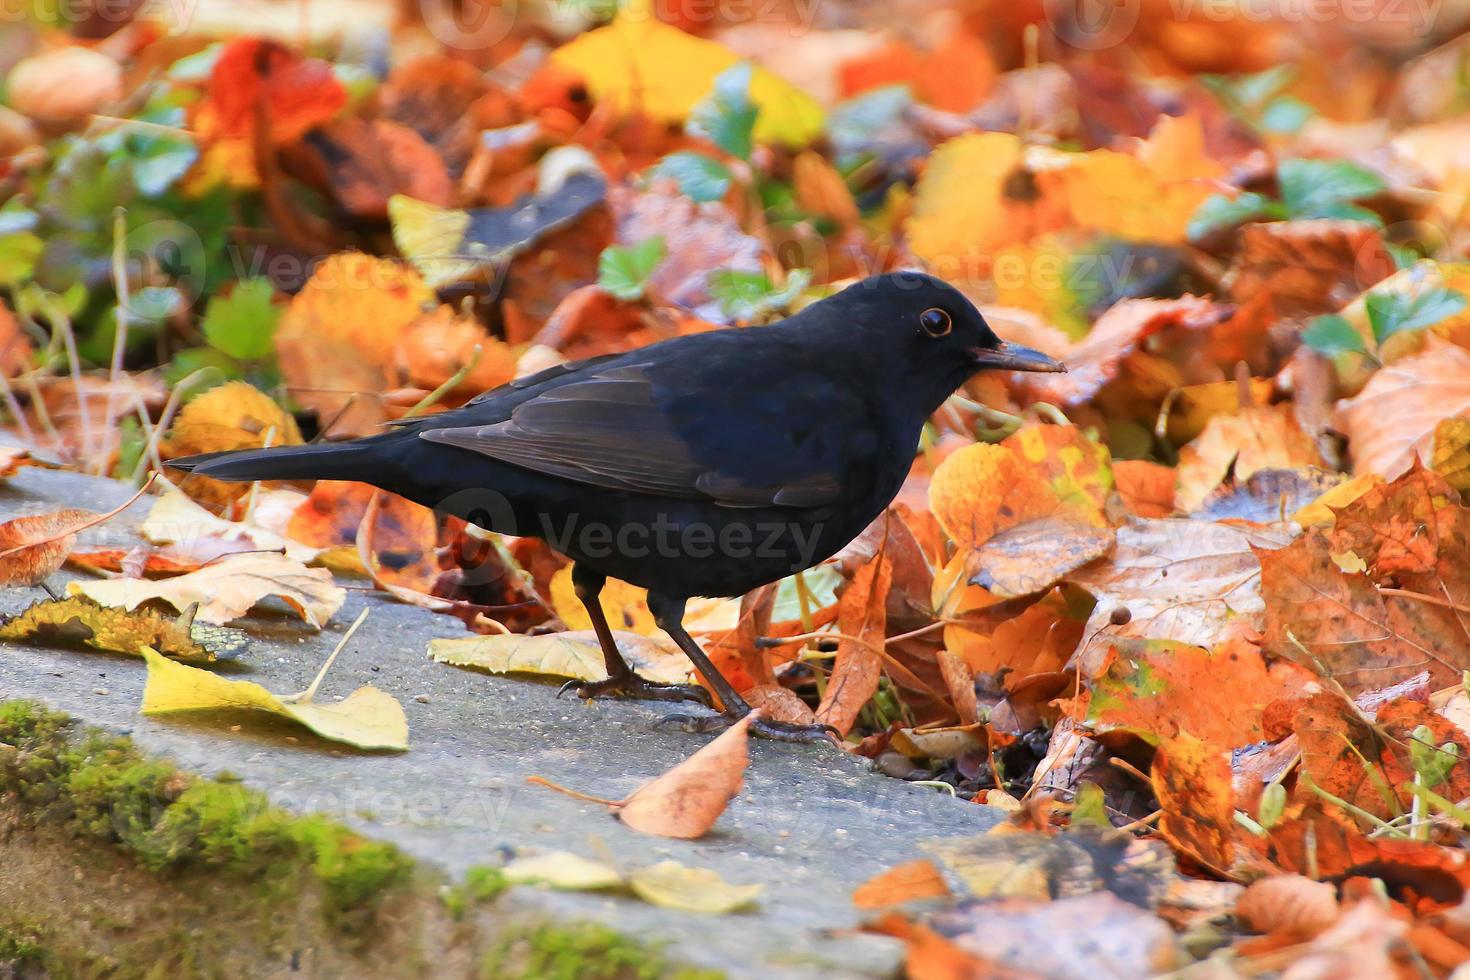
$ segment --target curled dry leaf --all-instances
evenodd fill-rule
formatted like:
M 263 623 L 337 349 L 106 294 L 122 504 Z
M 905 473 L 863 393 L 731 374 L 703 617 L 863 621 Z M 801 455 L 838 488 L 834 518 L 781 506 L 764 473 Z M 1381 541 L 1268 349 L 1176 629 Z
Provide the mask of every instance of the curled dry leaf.
M 617 808 L 617 816 L 625 824 L 642 833 L 684 839 L 697 839 L 708 831 L 741 788 L 748 763 L 748 728 L 759 713 L 752 712 L 680 764 L 634 792 Z
M 1332 926 L 1340 916 L 1336 887 L 1332 883 L 1316 881 L 1299 874 L 1284 874 L 1257 880 L 1249 885 L 1236 903 L 1235 914 L 1239 922 L 1250 931 L 1263 934 L 1284 934 L 1295 939 L 1311 939 Z
M 850 731 L 859 713 L 876 691 L 884 666 L 883 650 L 886 638 L 886 602 L 892 574 L 891 565 L 881 553 L 877 558 L 860 568 L 839 601 L 837 624 L 839 636 L 837 657 L 816 714 L 818 722 L 834 726 L 843 737 Z
M 151 480 L 129 499 L 114 510 L 103 514 L 77 509 L 66 509 L 50 513 L 17 518 L 0 524 L 0 587 L 33 586 L 43 581 L 63 565 L 80 532 L 104 522 L 131 506 L 152 484 Z
M 309 568 L 285 556 L 271 553 L 244 553 L 226 557 L 195 572 L 159 581 L 132 579 L 68 583 L 69 594 L 83 594 L 102 604 L 132 609 L 149 600 L 162 600 L 180 611 L 197 604 L 197 616 L 202 622 L 221 624 L 240 618 L 266 597 L 278 597 L 298 612 L 303 620 L 320 629 L 345 602 L 346 592 L 335 584 L 327 569 Z
M 122 66 L 103 53 L 79 46 L 68 46 L 22 60 L 12 68 L 6 80 L 7 101 L 19 112 L 39 122 L 54 124 L 78 123 L 122 98 Z
M 149 670 L 140 713 L 154 715 L 201 711 L 240 710 L 262 711 L 292 719 L 324 738 L 369 750 L 407 751 L 408 725 L 402 708 L 394 698 L 373 686 L 363 686 L 336 703 L 322 705 L 313 700 L 314 689 L 296 695 L 278 695 L 251 681 L 228 679 L 205 670 L 170 661 L 147 647 L 142 651 Z
M 505 634 L 430 640 L 428 651 L 432 660 L 454 666 L 474 668 L 498 674 L 528 674 L 591 681 L 607 678 L 604 658 L 595 633 L 588 630 L 533 635 Z M 689 683 L 693 665 L 670 642 L 625 631 L 614 631 L 614 637 L 626 661 L 642 676 L 657 683 L 676 684 Z

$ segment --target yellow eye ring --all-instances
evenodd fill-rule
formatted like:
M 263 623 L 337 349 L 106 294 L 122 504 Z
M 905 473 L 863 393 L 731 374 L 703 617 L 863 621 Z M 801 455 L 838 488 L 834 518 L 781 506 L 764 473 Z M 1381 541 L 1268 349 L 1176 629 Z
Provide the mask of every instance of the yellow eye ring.
M 948 335 L 952 329 L 952 321 L 949 313 L 940 308 L 928 308 L 919 315 L 920 326 L 930 337 L 939 338 Z

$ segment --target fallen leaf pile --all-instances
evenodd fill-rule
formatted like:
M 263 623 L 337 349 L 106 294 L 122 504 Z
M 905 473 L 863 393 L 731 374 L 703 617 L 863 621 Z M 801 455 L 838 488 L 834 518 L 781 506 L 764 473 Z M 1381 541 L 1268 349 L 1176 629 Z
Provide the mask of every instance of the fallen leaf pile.
M 712 329 L 755 330 L 870 275 L 919 265 L 965 291 L 1000 335 L 1065 360 L 1068 374 L 978 376 L 931 418 L 894 505 L 831 561 L 738 598 L 691 602 L 688 626 L 716 665 L 768 719 L 831 725 L 874 768 L 1005 816 L 1001 831 L 962 847 L 916 852 L 854 894 L 872 929 L 907 943 L 911 977 L 1078 975 L 1083 962 L 1131 977 L 1178 969 L 1290 976 L 1447 976 L 1470 955 L 1470 673 L 1470 135 L 1463 80 L 1469 22 L 1457 5 L 1298 12 L 1288 5 L 1133 3 L 1093 10 L 1035 0 L 846 5 L 549 4 L 533 0 L 485 36 L 456 36 L 473 18 L 424 20 L 413 4 L 370 46 L 327 13 L 243 23 L 223 5 L 176 25 L 161 5 L 25 27 L 0 56 L 0 480 L 21 485 L 20 465 L 62 465 L 139 484 L 178 455 L 372 434 L 385 422 L 457 407 L 483 390 L 556 365 Z M 0 624 L 3 639 L 146 656 L 150 712 L 234 707 L 269 712 L 363 746 L 403 748 L 402 710 L 380 691 L 325 707 L 194 666 L 249 653 L 239 638 L 204 626 L 329 628 L 347 596 L 339 577 L 446 615 L 431 661 L 531 681 L 600 678 L 604 664 L 563 557 L 535 538 L 503 538 L 363 486 L 339 483 L 226 484 L 190 477 L 163 491 L 127 545 L 78 534 L 110 515 L 29 509 L 0 526 L 0 584 L 39 589 L 67 563 L 94 576 Z M 740 728 L 714 770 L 682 767 L 613 807 L 630 827 L 684 839 L 706 833 L 741 785 Z M 744 893 L 685 868 L 588 869 L 556 858 L 515 872 L 554 885 L 574 879 L 675 907 L 741 907 Z M 611 581 L 600 598 L 629 660 L 652 681 L 688 682 L 691 666 L 659 633 L 641 589 Z

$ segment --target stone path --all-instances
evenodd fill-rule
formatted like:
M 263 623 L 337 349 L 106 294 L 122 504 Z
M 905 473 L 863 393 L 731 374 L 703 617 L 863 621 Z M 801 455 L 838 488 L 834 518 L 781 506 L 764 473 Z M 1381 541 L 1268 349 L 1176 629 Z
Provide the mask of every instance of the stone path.
M 137 715 L 145 673 L 141 659 L 14 646 L 0 648 L 0 699 L 31 698 L 135 739 L 145 751 L 171 757 L 184 768 L 206 774 L 232 773 L 289 809 L 323 812 L 459 877 L 472 865 L 501 863 L 509 855 L 565 850 L 634 867 L 668 858 L 717 871 L 734 883 L 761 882 L 766 889 L 757 910 L 717 918 L 660 909 L 626 898 L 519 888 L 509 899 L 566 920 L 593 920 L 639 937 L 667 942 L 669 958 L 749 977 L 892 976 L 900 959 L 895 942 L 848 932 L 861 918 L 848 899 L 854 887 L 872 875 L 918 855 L 921 840 L 981 833 L 993 822 L 986 809 L 866 771 L 863 763 L 830 747 L 753 742 L 746 787 L 709 836 L 691 843 L 632 833 L 598 805 L 582 803 L 525 782 L 532 773 L 606 798 L 620 798 L 693 752 L 707 738 L 654 729 L 667 704 L 556 701 L 554 685 L 488 676 L 431 663 L 425 655 L 429 638 L 464 635 L 457 622 L 356 589 L 332 624 L 319 635 L 290 616 L 259 616 L 246 623 L 255 640 L 237 672 L 279 692 L 302 689 L 365 603 L 374 610 L 328 677 L 322 695 L 335 698 L 369 682 L 398 697 L 409 716 L 412 748 L 405 754 L 376 755 L 349 751 L 286 725 L 247 723 L 238 731 L 204 721 L 154 720 Z M 25 468 L 0 489 L 0 520 L 67 506 L 108 510 L 125 500 L 129 492 L 118 483 L 62 472 Z M 102 528 L 87 532 L 83 542 L 129 543 L 151 500 L 143 500 Z M 13 614 L 42 596 L 38 589 L 0 591 L 0 611 Z

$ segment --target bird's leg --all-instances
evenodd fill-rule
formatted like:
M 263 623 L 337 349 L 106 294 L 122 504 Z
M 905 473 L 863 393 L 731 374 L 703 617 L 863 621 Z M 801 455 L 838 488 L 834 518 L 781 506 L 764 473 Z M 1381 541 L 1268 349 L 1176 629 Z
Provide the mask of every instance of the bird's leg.
M 564 685 L 558 695 L 572 689 L 584 699 L 609 696 L 639 699 L 680 701 L 693 700 L 709 706 L 712 701 L 707 691 L 696 685 L 676 685 L 656 683 L 643 678 L 631 669 L 619 651 L 598 597 L 605 583 L 605 576 L 579 565 L 574 566 L 572 576 L 575 593 L 588 612 L 604 656 L 608 676 L 605 680 L 590 682 L 572 680 Z
M 710 661 L 682 624 L 686 603 L 685 599 L 666 596 L 650 591 L 647 602 L 656 622 L 681 648 L 719 697 L 725 708 L 723 713 L 711 716 L 670 715 L 662 721 L 672 723 L 689 732 L 710 732 L 725 728 L 749 714 L 753 709 Z M 828 725 L 800 725 L 757 718 L 750 726 L 751 734 L 779 741 L 801 742 L 829 741 L 834 739 L 837 731 Z

